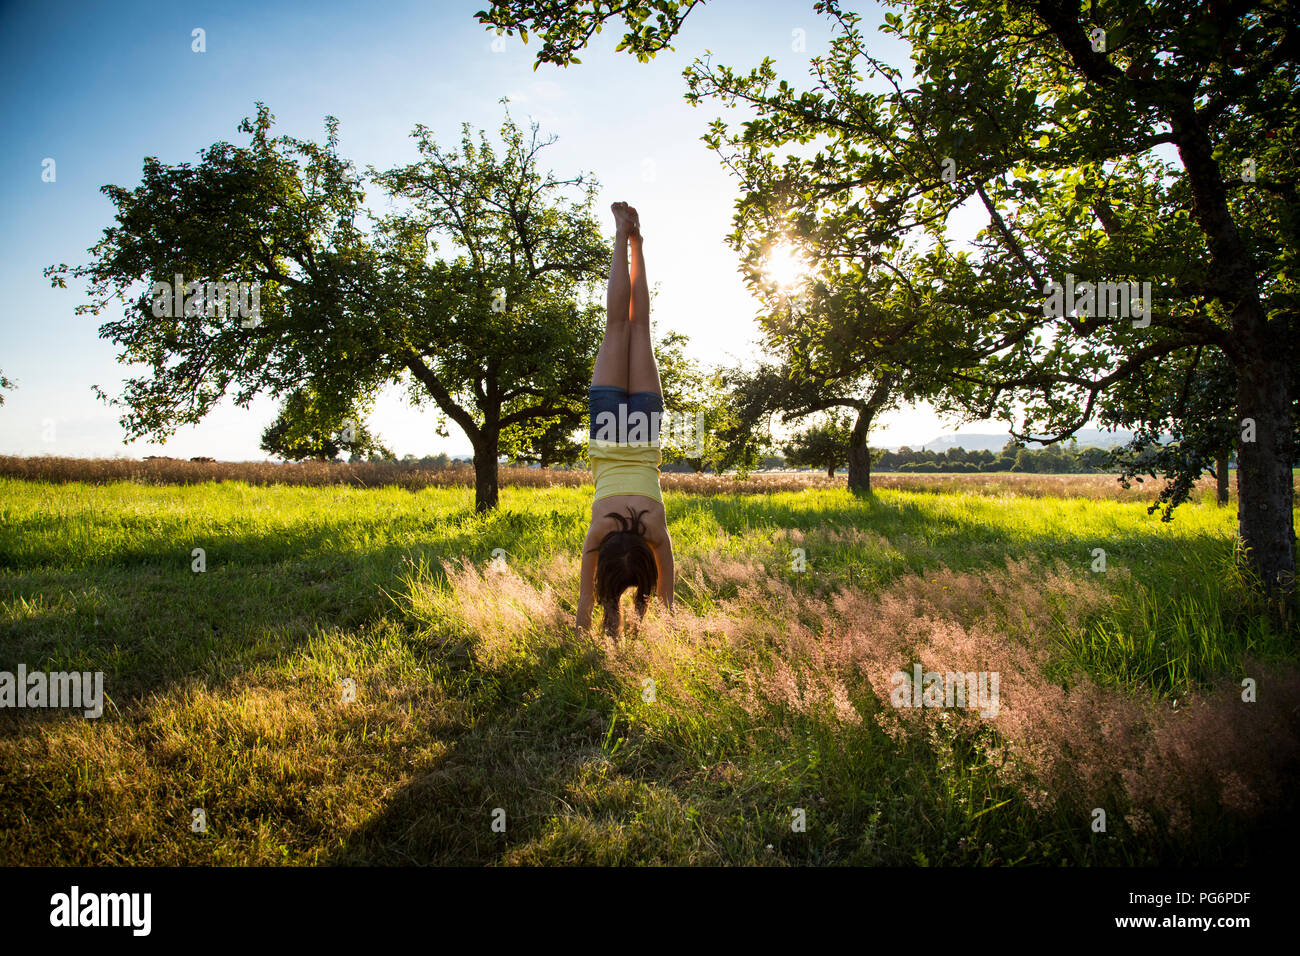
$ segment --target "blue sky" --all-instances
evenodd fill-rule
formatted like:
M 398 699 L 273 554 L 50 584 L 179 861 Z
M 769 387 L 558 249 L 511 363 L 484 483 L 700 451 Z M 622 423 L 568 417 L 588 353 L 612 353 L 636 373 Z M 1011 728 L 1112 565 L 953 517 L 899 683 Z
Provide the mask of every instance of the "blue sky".
M 590 172 L 601 183 L 600 206 L 626 199 L 642 210 L 649 277 L 658 287 L 653 320 L 691 336 L 693 356 L 708 364 L 748 358 L 757 340 L 754 305 L 738 274 L 736 256 L 726 245 L 736 184 L 699 138 L 721 107 L 687 105 L 682 69 L 708 49 L 717 63 L 748 69 L 770 54 L 780 74 L 797 83 L 806 77 L 808 57 L 824 51 L 831 35 L 828 21 L 813 14 L 811 0 L 715 0 L 692 13 L 674 51 L 645 65 L 612 50 L 621 32 L 607 29 L 574 67 L 532 69 L 533 44 L 508 37 L 500 53 L 473 15 L 485 0 L 402 2 L 0 4 L 0 123 L 0 275 L 8 305 L 0 319 L 0 370 L 19 384 L 0 409 L 0 454 L 85 456 L 208 455 L 227 460 L 262 460 L 259 436 L 276 412 L 271 399 L 258 400 L 246 411 L 226 402 L 199 425 L 181 429 L 164 447 L 139 440 L 125 446 L 116 411 L 93 397 L 92 383 L 115 396 L 128 372 L 96 329 L 114 315 L 74 315 L 84 288 L 52 289 L 41 271 L 50 264 L 82 264 L 114 212 L 101 185 L 136 186 L 145 155 L 168 163 L 195 162 L 199 151 L 217 141 L 245 142 L 235 127 L 263 100 L 276 117 L 276 132 L 320 140 L 326 114 L 340 118 L 340 151 L 358 166 L 384 168 L 416 159 L 410 130 L 422 122 L 445 144 L 456 140 L 462 122 L 495 131 L 506 95 L 517 120 L 533 119 L 559 140 L 543 154 L 556 173 Z M 469 445 L 453 425 L 451 439 L 438 438 L 431 409 L 413 409 L 395 388 L 377 404 L 371 424 L 398 454 L 468 453 Z M 951 428 L 922 406 L 888 415 L 871 439 L 874 445 L 919 444 Z M 907 50 L 881 37 L 875 51 L 903 67 Z M 192 51 L 192 30 L 205 30 L 206 53 Z M 55 181 L 41 180 L 46 159 L 54 160 Z M 880 18 L 875 4 L 859 7 L 871 24 Z M 806 52 L 794 51 L 795 30 L 805 31 Z M 383 210 L 383 195 L 371 189 L 369 207 Z

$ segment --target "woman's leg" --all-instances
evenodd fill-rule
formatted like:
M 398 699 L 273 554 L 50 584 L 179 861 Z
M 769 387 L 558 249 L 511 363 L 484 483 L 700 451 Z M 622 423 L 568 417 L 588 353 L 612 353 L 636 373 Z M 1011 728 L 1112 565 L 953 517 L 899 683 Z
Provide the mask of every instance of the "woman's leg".
M 650 392 L 662 395 L 662 388 L 651 341 L 649 316 L 650 308 L 649 294 L 642 248 L 642 240 L 638 230 L 629 237 L 631 301 L 629 328 L 627 389 L 629 393 Z
M 628 237 L 630 226 L 625 214 L 621 214 L 620 207 L 627 208 L 625 203 L 614 203 L 617 228 L 607 287 L 607 322 L 604 337 L 596 359 L 592 380 L 592 386 L 611 386 L 623 389 L 628 389 L 629 319 L 631 292 L 628 263 Z

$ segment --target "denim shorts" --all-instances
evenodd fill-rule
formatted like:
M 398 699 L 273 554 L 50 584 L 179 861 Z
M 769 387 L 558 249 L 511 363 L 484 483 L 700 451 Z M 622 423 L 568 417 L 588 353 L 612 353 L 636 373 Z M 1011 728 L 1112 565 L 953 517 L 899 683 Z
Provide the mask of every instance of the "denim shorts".
M 597 438 L 601 414 L 612 415 L 615 423 L 627 423 L 635 413 L 642 413 L 648 421 L 656 423 L 654 430 L 657 440 L 659 418 L 651 418 L 653 413 L 658 413 L 661 419 L 664 408 L 662 396 L 655 392 L 639 392 L 629 394 L 625 389 L 614 386 L 589 386 L 590 438 Z M 623 426 L 620 424 L 618 441 L 624 444 L 627 440 Z M 608 423 L 611 419 L 605 417 L 604 422 Z

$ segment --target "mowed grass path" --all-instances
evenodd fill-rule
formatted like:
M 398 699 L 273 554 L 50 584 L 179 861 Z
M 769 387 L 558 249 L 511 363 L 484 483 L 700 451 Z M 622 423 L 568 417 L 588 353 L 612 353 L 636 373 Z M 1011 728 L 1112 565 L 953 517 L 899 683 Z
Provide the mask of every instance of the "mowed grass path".
M 983 639 L 1040 653 L 1043 687 L 1085 684 L 1118 700 L 1165 708 L 1257 676 L 1262 686 L 1290 675 L 1295 641 L 1270 629 L 1231 563 L 1235 512 L 1197 503 L 1164 524 L 1136 502 L 884 490 L 863 499 L 836 490 L 666 498 L 678 564 L 679 622 L 658 622 L 618 644 L 571 634 L 578 551 L 590 509 L 590 488 L 504 488 L 499 512 L 474 515 L 471 490 L 253 487 L 238 482 L 185 486 L 45 484 L 0 478 L 0 669 L 104 671 L 109 705 L 98 721 L 56 710 L 0 713 L 0 863 L 849 863 L 924 864 L 1242 862 L 1256 858 L 1292 805 L 1263 791 L 1237 815 L 1219 793 L 1190 794 L 1196 825 L 1169 831 L 1129 786 L 1078 795 L 1027 764 L 1010 773 L 998 727 L 923 719 L 898 729 L 864 657 L 822 659 L 873 612 L 836 617 L 837 597 L 889 601 L 904 623 L 890 630 L 906 645 L 908 599 L 927 628 L 979 618 Z M 1113 807 L 1108 833 L 1093 832 L 1088 807 Z M 1088 779 L 1121 778 L 1125 768 L 1092 768 Z M 489 571 L 495 548 L 505 551 L 506 574 Z M 193 549 L 205 549 L 206 572 L 192 571 Z M 193 809 L 204 809 L 207 832 L 192 831 Z M 1095 549 L 1105 550 L 1106 573 L 1094 572 Z

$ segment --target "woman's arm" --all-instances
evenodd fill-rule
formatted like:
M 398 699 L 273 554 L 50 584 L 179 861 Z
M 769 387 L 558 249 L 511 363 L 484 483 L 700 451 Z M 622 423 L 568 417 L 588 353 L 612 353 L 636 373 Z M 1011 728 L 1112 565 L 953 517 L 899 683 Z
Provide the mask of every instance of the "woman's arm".
M 670 614 L 673 608 L 673 592 L 675 581 L 675 572 L 674 559 L 671 540 L 665 529 L 664 538 L 653 548 L 658 566 L 657 595 Z
M 593 526 L 589 531 L 584 541 L 580 572 L 580 589 L 576 623 L 579 630 L 587 630 L 590 625 L 594 599 L 594 581 L 598 552 L 589 549 L 595 546 Z

